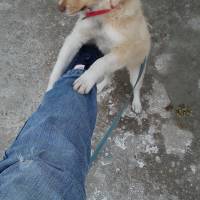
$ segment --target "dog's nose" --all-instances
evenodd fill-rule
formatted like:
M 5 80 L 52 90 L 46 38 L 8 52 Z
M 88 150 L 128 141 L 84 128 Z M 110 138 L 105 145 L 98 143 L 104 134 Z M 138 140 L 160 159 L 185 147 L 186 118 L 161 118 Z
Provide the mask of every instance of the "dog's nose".
M 62 12 L 66 11 L 66 6 L 63 4 L 58 4 L 58 9 Z

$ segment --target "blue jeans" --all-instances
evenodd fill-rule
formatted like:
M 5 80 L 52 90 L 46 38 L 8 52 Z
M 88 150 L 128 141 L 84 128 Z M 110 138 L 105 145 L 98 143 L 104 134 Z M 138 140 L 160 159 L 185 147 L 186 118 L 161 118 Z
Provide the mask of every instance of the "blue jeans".
M 72 85 L 75 79 L 85 71 L 77 69 L 71 69 L 77 64 L 84 64 L 87 68 L 97 59 L 103 55 L 96 47 L 89 45 L 82 47 L 69 66 L 67 71 L 63 75 L 56 83 L 53 89 L 46 93 L 42 102 L 37 110 L 27 121 L 14 142 L 11 146 L 5 153 L 4 159 L 0 163 L 0 200 L 78 200 L 86 199 L 86 197 L 84 185 L 89 166 L 91 149 L 91 139 L 95 125 L 97 112 L 96 93 L 96 87 L 94 87 L 90 93 L 86 95 L 81 95 L 72 89 Z

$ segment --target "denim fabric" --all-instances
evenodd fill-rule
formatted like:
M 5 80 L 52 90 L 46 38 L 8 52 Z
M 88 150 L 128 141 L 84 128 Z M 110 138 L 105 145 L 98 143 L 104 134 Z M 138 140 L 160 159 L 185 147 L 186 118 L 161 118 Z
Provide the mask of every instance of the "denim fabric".
M 97 109 L 96 100 L 96 87 L 87 95 L 81 95 L 74 91 L 72 87 L 74 80 L 82 74 L 84 70 L 72 69 L 76 64 L 83 64 L 88 67 L 98 58 L 102 56 L 101 52 L 94 46 L 88 45 L 82 48 L 69 66 L 67 71 L 56 83 L 53 89 L 46 93 L 41 104 L 35 113 L 30 117 L 9 149 L 5 153 L 4 159 L 0 163 L 0 200 L 78 200 L 86 199 L 84 184 L 89 165 L 91 146 L 91 139 L 95 125 Z

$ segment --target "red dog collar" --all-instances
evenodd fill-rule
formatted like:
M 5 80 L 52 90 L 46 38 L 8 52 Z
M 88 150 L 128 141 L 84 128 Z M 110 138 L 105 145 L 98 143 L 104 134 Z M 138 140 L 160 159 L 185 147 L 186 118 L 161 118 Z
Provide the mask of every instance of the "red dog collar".
M 85 15 L 84 20 L 86 18 L 93 17 L 106 14 L 110 12 L 115 8 L 117 7 L 115 5 L 114 7 L 111 0 L 110 1 L 110 9 L 104 9 L 93 11 L 89 11 L 85 13 Z

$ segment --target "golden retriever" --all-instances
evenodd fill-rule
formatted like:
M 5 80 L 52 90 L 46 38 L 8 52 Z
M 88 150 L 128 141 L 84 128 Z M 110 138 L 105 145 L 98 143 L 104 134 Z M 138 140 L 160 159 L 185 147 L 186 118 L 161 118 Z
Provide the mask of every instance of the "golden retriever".
M 85 94 L 89 92 L 93 86 L 101 80 L 104 80 L 99 84 L 98 88 L 102 89 L 109 80 L 109 75 L 114 72 L 125 67 L 128 69 L 130 76 L 130 83 L 134 86 L 136 82 L 141 64 L 144 62 L 145 57 L 149 54 L 151 43 L 150 36 L 145 18 L 142 9 L 140 0 L 60 0 L 58 3 L 61 11 L 66 11 L 68 15 L 72 15 L 79 14 L 79 18 L 71 34 L 67 37 L 61 50 L 54 68 L 50 77 L 47 90 L 50 90 L 65 70 L 70 62 L 82 45 L 93 39 L 100 50 L 104 53 L 103 57 L 99 59 L 73 83 L 73 87 L 76 91 L 82 94 Z M 140 90 L 143 79 L 143 75 L 135 88 L 133 92 L 134 96 L 132 104 L 133 110 L 137 113 L 141 112 L 142 108 L 140 98 Z M 107 12 L 91 17 L 87 16 L 88 12 L 97 12 L 102 10 Z

